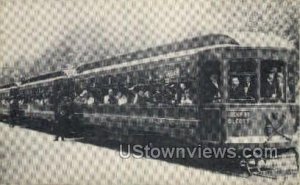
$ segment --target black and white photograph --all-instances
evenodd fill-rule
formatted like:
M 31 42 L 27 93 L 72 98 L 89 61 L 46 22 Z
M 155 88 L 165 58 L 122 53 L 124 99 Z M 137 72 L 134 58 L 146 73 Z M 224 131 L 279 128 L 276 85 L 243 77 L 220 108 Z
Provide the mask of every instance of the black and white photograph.
M 300 185 L 300 26 L 300 0 L 0 0 L 0 184 L 49 185 L 99 184 L 108 185 L 203 185 L 231 184 Z

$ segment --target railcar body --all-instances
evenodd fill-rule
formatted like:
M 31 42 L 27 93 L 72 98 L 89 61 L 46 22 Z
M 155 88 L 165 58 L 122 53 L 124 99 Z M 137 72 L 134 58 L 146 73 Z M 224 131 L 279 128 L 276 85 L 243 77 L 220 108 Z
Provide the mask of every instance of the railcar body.
M 54 116 L 55 106 L 55 102 L 59 101 L 58 93 L 64 84 L 68 76 L 62 71 L 57 72 L 49 73 L 45 74 L 25 80 L 19 85 L 18 89 L 19 93 L 18 100 L 20 109 L 23 111 L 23 115 L 18 119 L 31 119 L 31 120 L 35 119 L 37 120 L 53 122 L 55 118 Z M 66 86 L 63 88 L 68 89 L 68 87 Z
M 0 88 L 0 119 L 3 120 L 8 119 L 10 117 L 11 109 L 11 105 L 14 98 L 15 96 L 16 98 L 16 94 L 13 92 L 17 85 L 13 83 L 12 84 L 8 84 L 1 87 Z
M 298 59 L 297 51 L 281 48 L 262 48 L 246 47 L 228 44 L 224 44 L 174 52 L 157 56 L 89 70 L 79 73 L 74 76 L 77 91 L 79 97 L 81 92 L 86 91 L 87 97 L 93 97 L 93 103 L 79 103 L 82 111 L 77 113 L 83 115 L 83 122 L 110 128 L 118 128 L 128 133 L 137 133 L 141 131 L 145 132 L 149 131 L 189 140 L 195 144 L 201 142 L 216 144 L 230 144 L 242 147 L 250 145 L 257 146 L 272 146 L 291 147 L 291 138 L 295 134 L 299 119 L 299 106 L 295 102 L 294 94 L 291 94 L 296 84 L 291 84 L 289 77 L 297 74 L 288 75 L 296 71 L 288 71 Z M 275 68 L 277 76 L 282 78 L 280 82 L 282 92 L 280 96 L 272 97 L 266 96 L 264 87 L 267 73 Z M 244 86 L 246 76 L 253 85 L 250 96 L 234 97 L 230 91 L 231 80 L 235 78 Z M 109 91 L 113 92 L 114 96 L 118 93 L 125 94 L 127 99 L 127 104 L 109 103 L 105 102 L 104 97 L 109 95 Z M 152 99 L 145 103 L 134 103 L 134 98 L 139 95 L 139 91 L 149 92 Z M 209 84 L 211 75 L 216 75 L 219 91 L 219 97 L 210 97 L 214 93 Z M 178 97 L 186 96 L 184 90 L 188 91 L 189 102 L 179 102 Z
M 119 134 L 129 135 L 155 133 L 184 141 L 195 146 L 199 144 L 212 147 L 234 147 L 240 152 L 246 148 L 252 150 L 251 157 L 241 160 L 241 165 L 246 167 L 250 175 L 254 170 L 261 171 L 257 161 L 271 157 L 270 154 L 264 153 L 262 159 L 256 159 L 254 151 L 258 148 L 276 148 L 278 152 L 282 154 L 288 151 L 296 151 L 296 133 L 299 129 L 299 105 L 296 101 L 296 84 L 299 79 L 298 52 L 293 49 L 282 47 L 250 47 L 224 43 L 222 44 L 171 52 L 151 57 L 128 61 L 124 63 L 117 62 L 113 65 L 90 69 L 82 70 L 73 76 L 78 99 L 76 103 L 78 108 L 76 114 L 82 116 L 82 123 L 98 126 L 103 129 L 115 130 Z M 295 152 L 296 161 L 299 161 L 299 154 Z M 253 158 L 254 165 L 250 164 Z

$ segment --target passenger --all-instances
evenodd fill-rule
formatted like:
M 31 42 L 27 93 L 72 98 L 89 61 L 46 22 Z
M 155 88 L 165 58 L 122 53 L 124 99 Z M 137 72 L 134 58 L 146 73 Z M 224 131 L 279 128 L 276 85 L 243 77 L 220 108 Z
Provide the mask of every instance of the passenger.
M 167 86 L 168 85 L 165 85 L 161 86 L 161 88 L 160 93 L 161 91 L 160 97 L 161 99 L 159 103 L 163 105 L 166 104 L 171 104 L 172 99 L 172 97 L 173 99 L 172 94 Z
M 154 103 L 152 95 L 150 91 L 148 90 L 144 93 L 145 103 L 148 105 L 154 105 Z
M 114 93 L 112 89 L 109 89 L 108 91 L 108 95 L 104 96 L 104 104 L 117 104 L 118 103 L 116 97 L 115 99 Z
M 123 105 L 128 103 L 128 100 L 126 96 L 125 96 L 120 90 L 117 94 L 116 98 L 118 103 L 118 105 Z
M 181 99 L 180 105 L 192 105 L 193 103 L 192 99 L 191 99 L 189 90 L 186 90 Z
M 246 76 L 245 79 L 244 90 L 244 94 L 245 98 L 249 98 L 253 99 L 255 98 L 256 90 L 254 85 L 251 80 L 251 77 L 250 76 Z
M 275 75 L 276 75 L 275 73 L 271 71 L 272 72 L 268 73 L 266 80 L 262 83 L 262 97 L 275 99 L 278 95 L 277 92 L 278 94 L 277 85 L 275 79 Z
M 186 88 L 187 90 L 185 83 L 180 83 L 180 90 L 183 92 L 185 92 Z
M 173 90 L 172 85 L 170 86 L 169 84 L 166 88 L 165 86 L 164 97 L 164 103 L 167 104 L 172 104 L 172 98 L 173 100 L 175 90 Z M 185 91 L 187 90 L 185 87 Z
M 158 103 L 162 102 L 162 94 L 161 96 L 162 93 L 159 86 L 156 86 L 155 89 L 153 96 L 153 102 L 156 104 L 160 104 Z
M 93 95 L 94 99 L 95 97 L 95 102 L 100 103 L 102 104 L 104 100 L 104 95 L 105 91 L 102 90 L 104 89 L 98 88 L 93 91 L 94 92 Z
M 283 73 L 278 73 L 277 76 L 277 83 L 278 83 L 277 87 L 278 91 L 277 96 L 280 101 L 284 101 L 285 97 L 284 96 L 284 77 Z M 289 88 L 286 88 L 287 92 L 285 93 L 287 93 L 287 97 L 290 97 L 290 93 Z
M 178 94 L 180 93 L 175 93 L 175 94 L 172 100 L 171 101 L 172 104 L 175 105 L 176 105 L 180 103 L 179 95 Z
M 209 78 L 209 82 L 206 86 L 204 90 L 205 95 L 206 99 L 205 101 L 208 102 L 214 102 L 219 101 L 219 100 L 221 97 L 220 88 L 218 80 L 218 75 L 214 73 L 212 74 L 211 74 Z
M 44 98 L 43 101 L 43 105 L 45 106 L 49 105 L 50 101 L 49 98 Z
M 43 106 L 43 103 L 41 98 L 36 98 L 34 101 L 35 106 L 39 106 L 37 107 Z
M 293 102 L 295 101 L 296 89 L 297 81 L 298 81 L 296 76 L 299 76 L 297 75 L 294 76 L 293 73 L 288 73 L 288 83 L 287 87 L 289 94 L 288 92 L 287 97 L 289 102 Z
M 20 99 L 18 103 L 19 105 L 23 105 L 24 103 L 24 99 Z
M 32 97 L 27 98 L 27 102 L 26 100 L 27 106 L 27 111 L 30 112 L 31 112 L 32 108 L 32 99 L 33 101 Z
M 7 103 L 5 99 L 2 99 L 1 102 L 2 105 L 7 105 Z
M 243 96 L 243 89 L 240 84 L 239 78 L 237 77 L 232 77 L 231 80 L 231 86 L 229 92 L 229 98 L 234 99 L 241 99 Z
M 42 98 L 42 102 L 43 106 L 45 106 L 49 105 L 50 102 L 48 96 L 49 98 L 49 95 L 45 93 L 43 93 Z
M 270 72 L 275 74 L 275 76 L 277 76 L 278 70 L 278 68 L 276 67 L 272 67 L 270 71 Z
M 95 100 L 93 96 L 89 91 L 87 94 L 87 96 L 85 100 L 85 104 L 86 104 L 90 106 L 94 104 L 95 102 Z
M 163 85 L 164 86 L 157 87 L 155 92 L 153 96 L 153 102 L 159 105 L 170 104 L 172 100 L 173 97 L 169 94 L 167 87 Z
M 76 97 L 74 101 L 76 102 L 74 103 L 81 103 L 79 104 L 85 103 L 85 99 L 87 98 L 87 93 L 88 93 L 86 89 L 82 91 L 79 95 L 79 96 Z
M 46 105 L 44 103 L 44 98 L 40 98 L 39 100 L 39 104 L 42 106 Z
M 135 94 L 135 98 L 134 99 L 133 104 L 144 105 L 146 104 L 145 98 L 143 90 L 139 90 L 138 93 Z

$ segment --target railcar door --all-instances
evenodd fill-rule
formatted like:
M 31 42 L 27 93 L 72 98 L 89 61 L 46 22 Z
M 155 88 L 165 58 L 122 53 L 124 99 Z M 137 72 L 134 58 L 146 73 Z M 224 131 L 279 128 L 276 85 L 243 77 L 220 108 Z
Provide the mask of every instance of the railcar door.
M 200 118 L 199 131 L 199 135 L 201 142 L 205 142 L 212 143 L 220 142 L 224 136 L 223 130 L 222 119 L 222 111 L 223 107 L 224 95 L 223 90 L 224 86 L 223 82 L 224 76 L 223 62 L 216 60 L 208 60 L 199 64 L 201 69 L 199 74 L 200 78 L 199 90 L 200 100 Z

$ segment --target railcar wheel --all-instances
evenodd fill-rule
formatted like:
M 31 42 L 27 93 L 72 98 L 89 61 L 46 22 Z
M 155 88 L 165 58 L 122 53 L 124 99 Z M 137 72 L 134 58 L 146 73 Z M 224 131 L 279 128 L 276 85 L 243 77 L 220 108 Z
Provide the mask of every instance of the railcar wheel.
M 247 162 L 245 159 L 241 160 L 239 163 L 240 167 L 242 170 L 243 172 L 245 170 L 250 177 L 252 175 Z
M 263 159 L 244 159 L 240 161 L 240 166 L 243 170 L 247 170 L 246 171 L 249 176 L 255 175 L 261 172 L 262 171 L 260 166 L 259 163 L 261 161 L 263 161 Z

